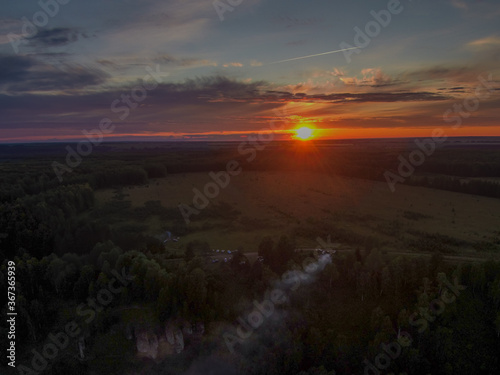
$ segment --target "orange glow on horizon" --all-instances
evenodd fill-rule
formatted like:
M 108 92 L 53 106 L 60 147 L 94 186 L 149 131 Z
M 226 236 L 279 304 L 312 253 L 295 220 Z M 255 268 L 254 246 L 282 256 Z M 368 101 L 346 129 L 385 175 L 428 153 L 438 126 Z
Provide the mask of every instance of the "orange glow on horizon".
M 477 137 L 500 136 L 500 126 L 465 126 L 458 129 L 454 129 L 450 126 L 441 126 L 437 125 L 424 128 L 420 127 L 399 128 L 386 128 L 378 127 L 370 128 L 342 127 L 336 128 L 312 129 L 312 136 L 310 140 L 348 139 L 405 138 L 418 138 L 431 136 L 434 129 L 441 128 L 446 136 L 451 137 Z M 233 140 L 244 138 L 250 134 L 255 134 L 255 131 L 249 130 L 240 130 L 238 131 L 217 131 L 186 133 L 187 132 L 159 132 L 137 133 L 125 133 L 107 134 L 103 137 L 105 141 L 112 141 L 116 138 L 129 138 L 129 141 L 137 140 L 138 141 L 145 137 L 157 137 L 160 142 L 164 137 L 168 137 L 172 140 L 182 140 L 193 136 L 198 137 L 208 137 L 216 135 L 227 136 L 232 137 Z M 69 141 L 71 142 L 86 138 L 77 133 L 71 134 L 44 135 L 32 134 L 27 138 L 21 130 L 17 131 L 12 131 L 11 134 L 4 134 L 0 139 L 0 143 L 19 142 Z M 301 140 L 294 135 L 297 129 L 287 129 L 289 130 L 269 131 L 267 133 L 276 133 L 291 136 L 290 138 L 294 140 Z

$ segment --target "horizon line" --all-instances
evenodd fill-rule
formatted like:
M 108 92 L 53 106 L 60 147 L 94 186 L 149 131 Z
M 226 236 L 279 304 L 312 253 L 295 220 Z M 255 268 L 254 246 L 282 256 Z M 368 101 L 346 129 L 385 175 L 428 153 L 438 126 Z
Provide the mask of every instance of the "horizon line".
M 194 142 L 217 143 L 235 143 L 243 141 L 241 140 L 232 140 L 196 139 L 170 139 L 148 140 L 135 139 L 131 140 L 112 140 L 104 140 L 99 144 L 120 143 L 183 143 Z M 307 140 L 305 143 L 310 143 L 329 141 L 345 141 L 368 140 L 399 140 L 418 139 L 423 138 L 420 136 L 408 136 L 404 137 L 368 137 L 346 138 L 324 138 Z M 50 140 L 38 141 L 34 140 L 30 141 L 16 141 L 12 142 L 0 140 L 0 145 L 36 144 L 53 144 L 76 143 L 86 140 L 86 138 L 77 138 L 79 139 L 65 140 Z M 447 140 L 452 139 L 475 138 L 500 138 L 500 135 L 466 135 L 462 136 L 451 136 L 447 137 Z M 293 139 L 278 139 L 270 142 L 298 142 L 303 143 L 304 141 Z

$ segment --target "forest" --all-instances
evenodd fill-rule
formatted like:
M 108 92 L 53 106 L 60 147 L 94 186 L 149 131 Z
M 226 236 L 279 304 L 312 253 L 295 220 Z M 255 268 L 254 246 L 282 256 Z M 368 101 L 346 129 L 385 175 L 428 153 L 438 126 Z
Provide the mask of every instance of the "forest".
M 204 239 L 181 244 L 181 254 L 171 252 L 161 240 L 143 231 L 139 225 L 113 225 L 112 216 L 142 221 L 153 215 L 166 222 L 179 237 L 202 230 L 202 222 L 213 217 L 230 219 L 238 215 L 223 204 L 201 214 L 197 225 L 187 226 L 176 207 L 165 207 L 152 200 L 139 208 L 120 198 L 98 206 L 95 194 L 103 189 L 112 189 L 118 197 L 125 187 L 153 184 L 168 175 L 223 169 L 224 161 L 235 157 L 233 148 L 204 144 L 193 146 L 163 145 L 143 147 L 140 143 L 122 146 L 105 145 L 59 182 L 50 167 L 50 161 L 63 154 L 56 147 L 25 145 L 22 153 L 12 146 L 0 146 L 1 163 L 0 200 L 1 255 L 0 290 L 7 290 L 9 261 L 15 262 L 17 325 L 17 374 L 82 374 L 193 374 L 202 373 L 207 364 L 224 374 L 292 374 L 296 375 L 357 374 L 497 374 L 500 370 L 500 263 L 492 260 L 479 263 L 449 262 L 443 258 L 443 246 L 428 246 L 428 256 L 395 256 L 384 251 L 378 243 L 344 231 L 332 232 L 332 225 L 313 223 L 261 238 L 258 248 L 249 248 L 244 242 L 228 262 L 212 263 L 207 255 L 215 245 Z M 270 146 L 254 164 L 241 163 L 245 170 L 260 171 L 289 168 L 381 180 L 384 169 L 394 167 L 400 148 L 383 153 L 375 146 L 364 151 L 332 148 L 320 151 L 329 163 L 315 164 L 316 156 L 284 144 Z M 323 237 L 332 235 L 332 241 L 351 242 L 354 252 L 330 252 L 328 264 L 301 284 L 300 288 L 286 294 L 286 298 L 249 338 L 237 340 L 231 353 L 223 334 L 234 332 L 240 318 L 246 316 L 286 274 L 301 270 L 305 261 L 317 262 L 317 251 L 297 251 L 297 239 Z M 455 149 L 443 149 L 408 184 L 499 198 L 500 184 L 477 180 L 459 182 L 464 177 L 500 177 L 500 159 L 492 157 L 471 165 Z M 201 322 L 205 328 L 202 338 L 187 339 L 182 353 L 155 360 L 136 357 L 137 326 L 150 331 L 178 321 Z M 43 351 L 53 335 L 75 321 L 81 332 L 53 358 L 47 358 Z M 130 275 L 130 282 L 108 303 L 94 306 L 94 314 L 81 314 L 82 306 L 93 306 L 117 275 Z M 34 352 L 42 354 L 47 362 L 40 371 L 33 366 Z M 8 323 L 3 318 L 0 327 L 2 348 L 7 345 Z M 288 165 L 287 155 L 301 153 L 302 164 Z M 447 243 L 445 236 L 428 238 L 431 244 Z M 2 317 L 7 314 L 7 295 L 2 295 Z M 252 252 L 262 257 L 262 261 L 249 261 Z M 410 212 L 406 214 L 412 219 L 420 219 Z M 1 364 L 8 370 L 5 355 Z M 424 244 L 413 243 L 415 249 Z

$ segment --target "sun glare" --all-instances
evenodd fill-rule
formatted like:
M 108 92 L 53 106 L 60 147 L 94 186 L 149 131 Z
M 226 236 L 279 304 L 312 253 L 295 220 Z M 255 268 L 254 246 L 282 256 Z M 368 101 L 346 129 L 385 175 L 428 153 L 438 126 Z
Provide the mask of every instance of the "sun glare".
M 295 131 L 296 133 L 295 138 L 303 141 L 310 140 L 312 137 L 313 131 L 311 128 L 307 127 L 296 128 Z

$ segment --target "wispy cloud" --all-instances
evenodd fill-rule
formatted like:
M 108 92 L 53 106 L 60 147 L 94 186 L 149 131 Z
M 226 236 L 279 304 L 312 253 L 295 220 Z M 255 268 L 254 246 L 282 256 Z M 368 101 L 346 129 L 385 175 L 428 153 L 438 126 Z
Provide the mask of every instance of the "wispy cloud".
M 243 67 L 243 64 L 238 62 L 230 62 L 232 63 L 224 64 L 223 63 L 223 67 Z
M 500 46 L 500 37 L 496 36 L 490 36 L 472 41 L 468 43 L 467 42 L 467 46 L 474 47 L 496 47 Z

